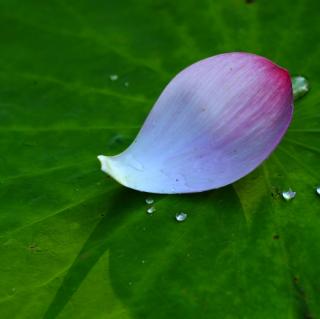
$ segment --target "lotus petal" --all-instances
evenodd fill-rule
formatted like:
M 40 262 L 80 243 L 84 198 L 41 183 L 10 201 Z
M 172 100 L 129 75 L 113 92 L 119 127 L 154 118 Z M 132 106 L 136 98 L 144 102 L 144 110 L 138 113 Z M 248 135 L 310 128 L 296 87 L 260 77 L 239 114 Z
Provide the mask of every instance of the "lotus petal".
M 288 72 L 267 59 L 256 55 L 245 53 L 226 53 L 202 60 L 188 67 L 175 76 L 161 94 L 150 113 L 133 143 L 123 152 L 116 156 L 98 156 L 103 170 L 124 186 L 138 190 L 154 193 L 182 193 L 199 192 L 222 187 L 235 181 L 248 174 L 267 158 L 281 140 L 291 121 L 293 109 L 292 86 Z

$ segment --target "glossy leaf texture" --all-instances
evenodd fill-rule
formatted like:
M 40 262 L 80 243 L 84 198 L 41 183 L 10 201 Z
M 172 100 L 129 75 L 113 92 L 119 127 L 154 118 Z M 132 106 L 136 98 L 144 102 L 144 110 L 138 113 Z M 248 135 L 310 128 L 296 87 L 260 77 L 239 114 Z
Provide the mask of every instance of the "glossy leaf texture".
M 243 1 L 239 0 L 195 1 L 74 1 L 0 0 L 0 156 L 0 310 L 1 318 L 60 318 L 157 318 L 318 318 L 320 314 L 320 199 L 314 188 L 320 184 L 319 161 L 320 118 L 319 114 L 320 80 L 318 0 Z M 292 75 L 304 75 L 310 83 L 311 91 L 295 103 L 293 122 L 279 147 L 263 165 L 239 182 L 221 189 L 195 195 L 152 195 L 156 212 L 147 215 L 145 199 L 150 195 L 126 189 L 101 173 L 96 155 L 105 150 L 117 155 L 131 143 L 155 101 L 169 80 L 187 65 L 209 56 L 229 51 L 246 51 L 264 56 L 289 70 Z M 298 194 L 289 203 L 281 198 L 280 192 L 290 188 Z M 188 218 L 182 223 L 176 223 L 175 215 L 180 212 L 188 213 Z

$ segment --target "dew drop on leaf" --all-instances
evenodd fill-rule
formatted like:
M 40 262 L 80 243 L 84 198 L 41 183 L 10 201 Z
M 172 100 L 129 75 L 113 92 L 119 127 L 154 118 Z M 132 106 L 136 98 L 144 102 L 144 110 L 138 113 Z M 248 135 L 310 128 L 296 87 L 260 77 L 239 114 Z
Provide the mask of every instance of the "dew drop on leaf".
M 151 198 L 149 197 L 145 199 L 146 204 L 150 205 L 154 203 L 154 200 Z
M 115 81 L 119 79 L 117 78 L 119 78 L 117 74 L 111 74 L 109 77 L 111 81 Z
M 305 95 L 309 90 L 309 84 L 305 77 L 299 76 L 295 76 L 297 77 L 292 77 L 292 86 L 294 99 L 298 99 Z
M 287 191 L 283 191 L 282 193 L 282 197 L 286 200 L 289 201 L 293 199 L 296 195 L 296 192 L 292 191 L 292 190 L 290 187 Z
M 183 212 L 180 212 L 176 214 L 176 221 L 181 222 L 185 221 L 187 217 L 187 214 Z
M 154 206 L 152 206 L 148 208 L 147 211 L 148 214 L 153 214 L 156 210 Z

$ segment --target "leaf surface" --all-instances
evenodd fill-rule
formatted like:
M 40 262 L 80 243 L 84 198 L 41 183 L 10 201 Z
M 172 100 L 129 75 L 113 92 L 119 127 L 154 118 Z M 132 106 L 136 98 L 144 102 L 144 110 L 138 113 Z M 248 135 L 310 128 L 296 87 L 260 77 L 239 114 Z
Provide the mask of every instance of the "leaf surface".
M 320 318 L 320 197 L 316 195 L 315 188 L 320 182 L 319 164 L 320 50 L 317 40 L 320 36 L 319 2 L 315 0 L 243 1 L 239 0 L 189 1 L 144 0 L 140 1 L 78 1 L 0 0 L 0 163 L 0 310 L 1 318 L 60 318 L 122 318 L 126 319 L 147 318 Z M 126 189 L 101 173 L 96 154 L 117 154 L 131 143 L 155 101 L 168 81 L 181 69 L 202 58 L 229 51 L 249 51 L 269 58 L 290 71 L 292 75 L 303 75 L 311 82 L 311 91 L 295 105 L 294 119 L 283 141 L 267 161 L 251 174 L 233 185 L 221 189 L 195 195 L 154 196 L 156 212 L 151 215 L 146 214 L 145 194 Z M 285 202 L 278 193 L 290 187 L 298 193 L 292 202 Z M 182 210 L 189 215 L 185 222 L 177 223 L 173 217 Z M 110 75 L 118 75 L 118 80 L 111 80 Z

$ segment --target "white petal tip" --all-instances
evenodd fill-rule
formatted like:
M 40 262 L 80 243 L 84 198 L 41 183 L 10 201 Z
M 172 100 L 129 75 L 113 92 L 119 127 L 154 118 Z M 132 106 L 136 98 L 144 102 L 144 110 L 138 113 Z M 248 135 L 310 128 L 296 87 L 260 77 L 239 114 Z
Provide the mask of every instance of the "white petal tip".
M 108 173 L 109 169 L 108 170 L 109 165 L 108 164 L 108 160 L 107 156 L 101 155 L 97 156 L 97 157 L 101 164 L 101 170 L 106 173 Z
M 121 166 L 117 165 L 117 164 L 112 157 L 101 155 L 97 156 L 97 157 L 101 164 L 101 171 L 109 175 L 121 184 L 125 186 L 127 185 L 126 178 L 125 174 L 121 168 Z

